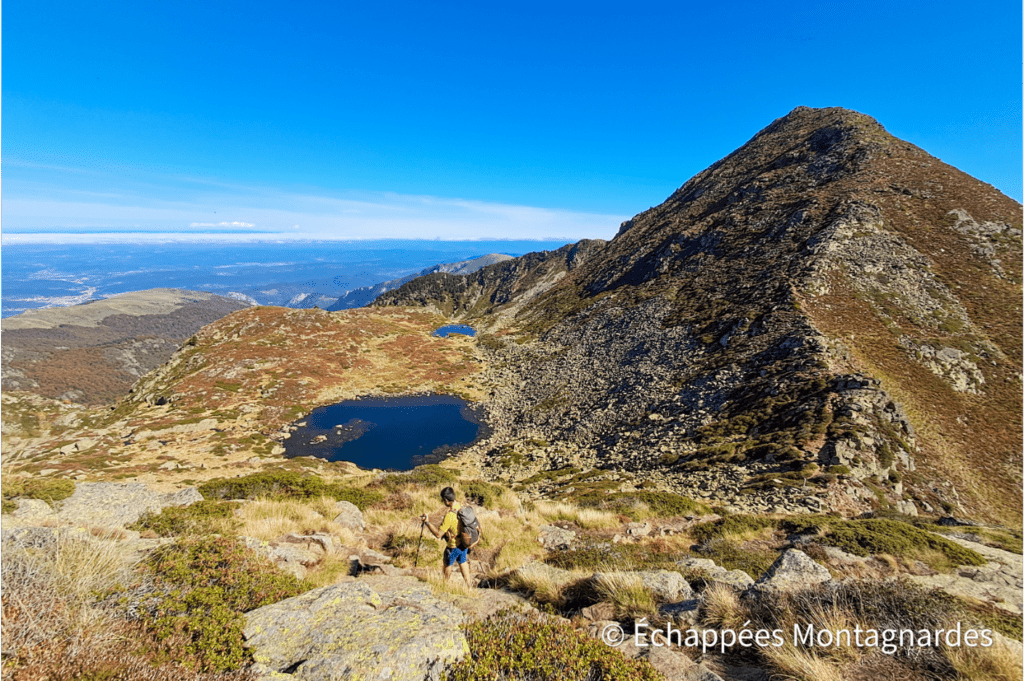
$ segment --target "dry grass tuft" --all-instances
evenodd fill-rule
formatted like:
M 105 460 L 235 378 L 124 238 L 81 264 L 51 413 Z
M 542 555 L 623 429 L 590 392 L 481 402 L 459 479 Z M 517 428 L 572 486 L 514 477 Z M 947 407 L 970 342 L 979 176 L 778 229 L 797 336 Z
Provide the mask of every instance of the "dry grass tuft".
M 1021 649 L 1019 642 L 1016 646 L 998 640 L 991 648 L 969 647 L 946 648 L 943 653 L 962 677 L 974 681 L 1018 681 L 1024 677 L 1024 668 L 1022 668 Z
M 108 609 L 94 604 L 94 595 L 128 583 L 132 580 L 131 570 L 137 562 L 134 552 L 119 542 L 94 538 L 84 532 L 60 531 L 33 546 L 14 541 L 4 542 L 2 567 L 4 634 L 5 651 L 27 650 L 43 644 L 62 642 L 69 647 L 68 654 L 76 654 L 87 648 L 110 638 L 112 616 Z
M 780 673 L 772 675 L 773 679 L 781 679 L 797 681 L 845 681 L 842 671 L 832 660 L 824 657 L 819 657 L 810 651 L 790 645 L 777 648 L 771 647 L 763 648 L 763 653 L 774 666 L 778 669 Z
M 641 579 L 635 574 L 628 572 L 606 572 L 600 573 L 595 585 L 597 595 L 600 600 L 610 603 L 615 609 L 616 617 L 624 619 L 633 619 L 656 616 L 658 609 L 658 602 L 648 588 L 644 586 Z
M 287 533 L 308 534 L 318 532 L 325 532 L 338 535 L 343 544 L 355 541 L 352 531 L 334 523 L 330 519 L 334 502 L 328 499 L 320 499 L 309 503 L 290 500 L 283 501 L 257 500 L 244 504 L 238 511 L 238 516 L 241 523 L 238 534 L 263 540 L 271 541 Z
M 621 524 L 618 515 L 610 511 L 590 508 L 582 508 L 573 504 L 565 502 L 536 501 L 533 505 L 535 513 L 545 522 L 566 521 L 573 522 L 579 527 L 585 529 L 611 529 L 618 528 Z
M 508 586 L 514 590 L 530 594 L 538 603 L 546 603 L 558 606 L 563 605 L 565 598 L 564 591 L 568 586 L 584 579 L 590 575 L 582 572 L 563 572 L 555 571 L 540 563 L 528 563 L 508 575 L 507 580 Z
M 750 615 L 742 605 L 736 592 L 733 588 L 727 585 L 715 582 L 709 585 L 702 593 L 702 613 L 704 624 L 719 629 L 731 628 L 739 629 L 744 622 L 750 619 Z

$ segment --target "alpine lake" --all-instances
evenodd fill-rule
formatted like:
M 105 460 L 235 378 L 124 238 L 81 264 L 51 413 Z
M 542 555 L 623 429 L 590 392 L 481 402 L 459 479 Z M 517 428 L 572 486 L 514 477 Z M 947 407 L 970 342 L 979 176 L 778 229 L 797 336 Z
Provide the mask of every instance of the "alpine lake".
M 287 457 L 310 456 L 332 461 L 349 461 L 365 469 L 408 470 L 419 465 L 440 461 L 483 436 L 486 426 L 473 412 L 472 405 L 464 399 L 448 395 L 429 394 L 397 397 L 371 397 L 347 400 L 316 409 L 294 424 L 291 436 L 284 441 Z M 444 338 L 451 333 L 475 336 L 475 330 L 466 325 L 451 325 L 438 328 L 433 334 Z

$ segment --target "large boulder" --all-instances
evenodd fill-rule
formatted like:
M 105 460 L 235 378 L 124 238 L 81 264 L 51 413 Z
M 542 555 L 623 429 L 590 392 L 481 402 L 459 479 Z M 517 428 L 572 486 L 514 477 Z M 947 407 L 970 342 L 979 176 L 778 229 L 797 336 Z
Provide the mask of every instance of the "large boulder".
M 804 553 L 796 549 L 787 549 L 754 584 L 755 588 L 763 590 L 780 591 L 796 591 L 823 583 L 831 580 L 831 575 L 826 568 L 817 563 Z
M 347 501 L 342 500 L 336 502 L 334 509 L 336 516 L 333 521 L 335 523 L 356 532 L 361 532 L 365 530 L 365 522 L 362 513 L 356 505 Z
M 78 482 L 72 496 L 59 503 L 57 518 L 62 521 L 81 526 L 123 527 L 137 521 L 142 514 L 148 511 L 156 513 L 166 507 L 176 507 L 187 506 L 204 499 L 195 487 L 189 487 L 174 493 L 162 494 L 152 490 L 143 483 L 86 483 Z
M 713 560 L 700 558 L 688 557 L 676 562 L 684 572 L 698 574 L 704 578 L 708 583 L 716 583 L 726 585 L 737 591 L 743 591 L 752 586 L 755 582 L 747 573 L 739 569 L 729 570 L 716 564 Z
M 561 528 L 554 525 L 545 525 L 540 528 L 540 533 L 538 537 L 539 542 L 548 550 L 564 550 L 569 549 L 576 536 L 574 531 Z
M 297 681 L 331 681 L 347 679 L 410 681 L 436 680 L 446 664 L 457 661 L 469 652 L 468 643 L 462 633 L 463 615 L 459 609 L 434 597 L 428 586 L 413 578 L 393 578 L 376 591 L 364 582 L 355 581 L 326 586 L 247 613 L 244 635 L 256 663 L 256 671 L 263 678 L 272 678 L 284 672 Z
M 688 582 L 677 572 L 662 569 L 660 570 L 651 570 L 609 573 L 594 573 L 593 578 L 594 585 L 599 588 L 601 584 L 613 583 L 616 578 L 637 579 L 658 601 L 669 603 L 692 599 L 694 594 Z

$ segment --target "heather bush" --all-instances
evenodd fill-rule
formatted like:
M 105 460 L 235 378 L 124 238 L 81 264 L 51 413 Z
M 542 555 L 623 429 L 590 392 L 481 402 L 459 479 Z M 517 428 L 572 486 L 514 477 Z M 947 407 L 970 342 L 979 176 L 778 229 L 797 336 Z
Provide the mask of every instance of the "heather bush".
M 528 679 L 533 681 L 655 681 L 661 677 L 646 661 L 629 659 L 604 643 L 569 625 L 546 619 L 505 614 L 468 626 L 466 632 L 471 654 L 448 668 L 444 678 L 448 681 L 491 681 L 495 679 Z
M 196 657 L 200 670 L 215 672 L 237 669 L 250 659 L 242 644 L 243 613 L 297 595 L 303 591 L 295 577 L 281 573 L 235 539 L 223 537 L 186 538 L 156 551 L 147 562 L 158 586 L 165 585 L 169 588 L 150 617 L 150 625 L 161 640 L 177 640 L 186 652 Z
M 75 485 L 71 480 L 63 479 L 31 478 L 18 477 L 10 475 L 4 475 L 0 487 L 0 494 L 2 494 L 2 513 L 8 513 L 14 511 L 18 505 L 12 500 L 19 497 L 35 499 L 41 499 L 51 504 L 69 497 L 74 493 Z
M 145 513 L 134 523 L 127 528 L 142 532 L 150 531 L 161 537 L 167 537 L 194 534 L 211 534 L 229 530 L 238 523 L 233 516 L 235 506 L 229 503 L 206 500 L 183 507 L 167 507 L 156 513 L 149 511 Z
M 385 496 L 381 492 L 370 489 L 345 486 L 337 483 L 332 483 L 315 476 L 287 470 L 263 471 L 236 478 L 222 478 L 209 481 L 199 486 L 199 492 L 207 499 L 255 499 L 259 498 L 277 500 L 291 499 L 308 500 L 326 496 L 353 503 L 362 510 L 382 500 Z

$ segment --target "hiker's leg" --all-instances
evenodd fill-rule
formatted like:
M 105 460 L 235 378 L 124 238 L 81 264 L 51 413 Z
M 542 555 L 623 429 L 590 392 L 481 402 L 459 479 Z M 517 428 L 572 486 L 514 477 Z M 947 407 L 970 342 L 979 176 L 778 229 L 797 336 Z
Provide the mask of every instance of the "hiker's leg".
M 459 568 L 462 575 L 468 587 L 472 587 L 474 586 L 472 582 L 468 567 L 468 561 L 459 563 Z
M 445 548 L 443 555 L 443 560 L 442 564 L 443 570 L 443 575 L 446 582 L 450 577 L 454 561 L 451 559 L 452 548 Z

